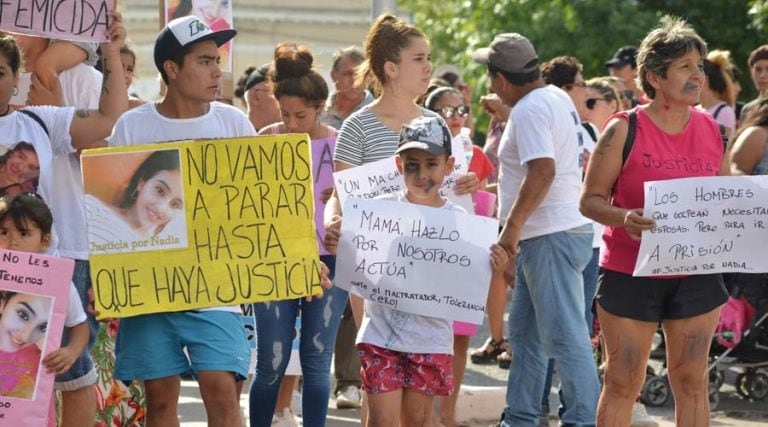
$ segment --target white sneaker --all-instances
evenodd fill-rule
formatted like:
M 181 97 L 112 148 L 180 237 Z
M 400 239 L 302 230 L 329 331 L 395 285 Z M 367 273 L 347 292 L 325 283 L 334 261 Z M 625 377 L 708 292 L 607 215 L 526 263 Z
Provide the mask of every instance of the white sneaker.
M 289 408 L 283 408 L 282 413 L 278 414 L 274 414 L 271 424 L 272 426 L 285 427 L 298 427 L 298 424 L 293 414 Z
M 650 416 L 648 414 L 644 405 L 640 402 L 634 402 L 632 410 L 631 427 L 659 427 L 659 424 Z
M 337 394 L 336 399 L 336 405 L 337 409 L 361 408 L 361 394 L 359 388 L 355 386 L 349 386 L 341 392 Z
M 291 411 L 298 416 L 302 416 L 302 397 L 301 393 L 297 390 L 293 390 L 290 406 Z

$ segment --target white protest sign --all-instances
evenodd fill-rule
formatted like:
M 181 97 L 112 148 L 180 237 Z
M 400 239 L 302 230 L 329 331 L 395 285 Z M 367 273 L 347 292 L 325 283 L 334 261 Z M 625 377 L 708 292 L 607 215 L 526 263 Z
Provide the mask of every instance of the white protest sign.
M 381 195 L 399 192 L 404 189 L 404 181 L 402 176 L 396 168 L 395 158 L 391 157 L 353 168 L 333 173 L 336 189 L 342 205 L 351 197 L 372 199 Z M 467 194 L 458 196 L 454 193 L 453 188 L 457 180 L 468 172 L 468 166 L 461 141 L 457 139 L 452 139 L 452 149 L 454 153 L 462 153 L 455 156 L 454 172 L 444 180 L 440 190 L 442 196 L 447 198 L 462 207 L 469 213 L 474 213 L 474 208 L 471 196 Z
M 731 177 L 702 177 L 646 182 L 644 216 L 651 218 L 657 223 L 654 229 L 643 232 L 634 275 L 639 276 L 708 274 L 722 272 L 738 272 L 755 273 L 768 272 L 768 259 L 765 255 L 765 245 L 768 240 L 768 176 L 735 176 Z
M 496 242 L 498 226 L 495 220 L 446 209 L 440 209 L 386 200 L 371 200 L 351 198 L 345 203 L 334 284 L 351 291 L 369 300 L 400 311 L 478 324 L 482 323 L 491 275 L 490 258 L 490 246 Z

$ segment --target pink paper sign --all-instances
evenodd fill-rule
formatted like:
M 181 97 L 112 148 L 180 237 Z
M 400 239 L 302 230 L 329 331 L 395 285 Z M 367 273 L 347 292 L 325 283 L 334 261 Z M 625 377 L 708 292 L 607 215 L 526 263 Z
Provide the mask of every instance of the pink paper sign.
M 312 153 L 312 159 L 315 211 L 315 221 L 319 252 L 320 256 L 329 254 L 322 244 L 325 235 L 324 220 L 324 211 L 326 203 L 323 201 L 324 195 L 324 191 L 328 189 L 333 189 L 334 185 L 333 174 L 333 154 L 336 142 L 335 136 L 312 141 L 311 147 Z
M 0 4 L 0 29 L 7 32 L 24 34 L 49 38 L 79 41 L 103 42 L 107 40 L 106 31 L 109 25 L 109 14 L 114 8 L 115 0 L 2 0 Z
M 54 374 L 48 374 L 42 362 L 45 356 L 60 347 L 67 307 L 69 290 L 74 264 L 71 260 L 30 253 L 0 250 L 0 426 L 46 426 L 49 408 L 53 392 Z

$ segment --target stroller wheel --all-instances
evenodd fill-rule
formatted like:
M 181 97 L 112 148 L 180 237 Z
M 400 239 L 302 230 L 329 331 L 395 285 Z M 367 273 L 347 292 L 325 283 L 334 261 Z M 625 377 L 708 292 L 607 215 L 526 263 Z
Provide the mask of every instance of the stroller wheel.
M 755 400 L 761 400 L 768 396 L 768 374 L 760 371 L 754 371 L 747 374 L 746 384 L 749 397 Z
M 747 373 L 741 373 L 736 376 L 734 385 L 737 393 L 742 399 L 749 399 L 749 390 L 747 384 Z
M 719 394 L 718 387 L 714 384 L 710 383 L 708 389 L 708 394 L 710 407 L 710 411 L 715 411 L 719 403 Z
M 660 407 L 668 402 L 670 395 L 670 387 L 667 381 L 666 377 L 652 377 L 647 380 L 644 385 L 641 392 L 641 399 L 645 405 L 652 407 Z
M 723 371 L 719 370 L 715 368 L 709 372 L 709 383 L 715 386 L 718 391 L 721 388 L 725 380 Z

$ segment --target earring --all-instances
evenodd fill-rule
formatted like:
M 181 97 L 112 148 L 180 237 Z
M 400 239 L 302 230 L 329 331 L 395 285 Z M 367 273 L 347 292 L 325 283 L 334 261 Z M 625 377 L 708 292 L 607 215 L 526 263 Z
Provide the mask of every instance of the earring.
M 12 94 L 14 96 L 18 95 L 18 86 L 14 85 L 13 91 Z

